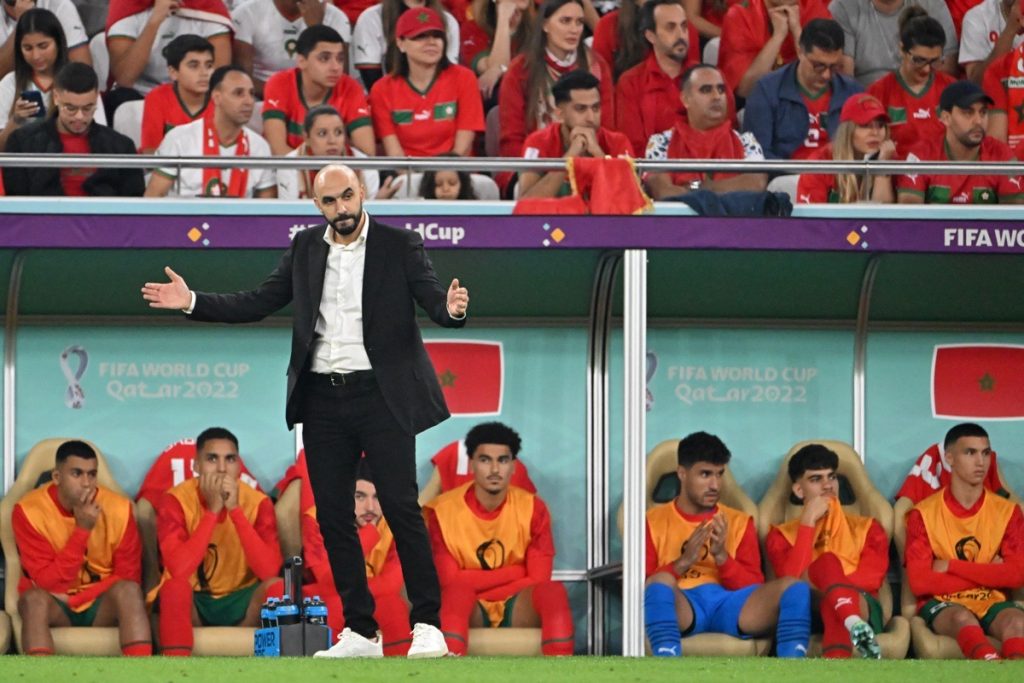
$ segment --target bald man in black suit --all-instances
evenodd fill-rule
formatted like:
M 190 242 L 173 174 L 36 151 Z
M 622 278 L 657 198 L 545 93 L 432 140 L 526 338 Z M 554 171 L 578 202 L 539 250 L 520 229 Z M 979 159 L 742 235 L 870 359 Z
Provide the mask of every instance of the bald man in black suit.
M 364 190 L 356 174 L 346 166 L 330 165 L 321 170 L 314 181 L 315 202 L 327 223 L 298 233 L 276 268 L 256 289 L 229 294 L 192 292 L 181 277 L 166 267 L 167 283 L 146 283 L 141 291 L 151 307 L 181 310 L 196 321 L 237 323 L 258 321 L 292 302 L 294 311 L 286 413 L 287 426 L 302 423 L 306 457 L 320 524 L 334 577 L 344 605 L 345 629 L 332 649 L 317 654 L 326 657 L 382 657 L 380 635 L 373 616 L 374 604 L 367 586 L 363 557 L 353 521 L 355 468 L 363 452 L 374 476 L 382 509 L 393 531 L 412 608 L 409 618 L 414 627 L 409 657 L 440 657 L 448 653 L 439 626 L 440 592 L 428 538 L 418 506 L 415 464 L 415 435 L 447 418 L 449 413 L 414 317 L 416 303 L 440 326 L 455 328 L 465 325 L 469 296 L 456 278 L 446 290 L 439 282 L 418 233 L 379 224 L 363 210 Z

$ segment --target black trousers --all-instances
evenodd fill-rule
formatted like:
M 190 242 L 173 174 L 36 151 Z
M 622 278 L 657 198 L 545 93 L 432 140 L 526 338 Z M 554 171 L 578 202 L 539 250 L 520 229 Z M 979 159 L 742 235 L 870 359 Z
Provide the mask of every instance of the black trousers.
M 415 436 L 405 432 L 391 414 L 371 372 L 362 373 L 336 377 L 337 384 L 332 383 L 330 376 L 308 373 L 301 379 L 303 438 L 308 470 L 317 510 L 317 515 L 336 586 L 343 603 L 345 625 L 363 636 L 374 637 L 378 628 L 373 615 L 375 604 L 367 585 L 365 561 L 357 533 L 354 509 L 355 472 L 360 457 L 364 452 L 373 477 L 382 511 L 393 533 L 411 606 L 410 623 L 426 623 L 439 628 L 440 589 L 427 532 L 418 503 L 415 455 Z

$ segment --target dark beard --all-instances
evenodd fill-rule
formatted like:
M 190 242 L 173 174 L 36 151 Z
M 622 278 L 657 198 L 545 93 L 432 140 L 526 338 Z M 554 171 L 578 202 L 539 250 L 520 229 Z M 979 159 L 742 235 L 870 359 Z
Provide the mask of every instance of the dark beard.
M 340 214 L 333 219 L 327 221 L 334 233 L 339 236 L 346 237 L 355 232 L 359 224 L 360 215 L 353 216 L 346 214 Z M 351 223 L 348 227 L 338 225 L 351 218 Z

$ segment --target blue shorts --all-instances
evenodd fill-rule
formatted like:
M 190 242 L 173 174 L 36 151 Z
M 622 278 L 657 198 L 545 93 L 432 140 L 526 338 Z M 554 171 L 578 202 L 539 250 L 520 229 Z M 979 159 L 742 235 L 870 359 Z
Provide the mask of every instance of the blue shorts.
M 740 632 L 738 624 L 740 613 L 748 598 L 762 584 L 756 584 L 733 591 L 724 588 L 717 584 L 709 583 L 697 587 L 680 591 L 690 604 L 694 615 L 694 620 L 691 626 L 682 636 L 684 637 L 701 633 L 720 633 L 739 638 L 750 638 L 751 636 Z

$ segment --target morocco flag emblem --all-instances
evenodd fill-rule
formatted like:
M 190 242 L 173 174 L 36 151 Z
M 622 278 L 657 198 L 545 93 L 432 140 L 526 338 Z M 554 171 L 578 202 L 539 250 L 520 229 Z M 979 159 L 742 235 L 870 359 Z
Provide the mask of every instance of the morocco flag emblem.
M 434 367 L 451 415 L 471 416 L 498 415 L 501 411 L 503 392 L 503 351 L 501 342 L 479 341 L 426 341 L 425 346 Z
M 1024 419 L 1024 346 L 991 344 L 987 345 L 937 345 L 934 351 L 932 371 L 932 398 L 933 416 L 940 418 L 967 419 Z

